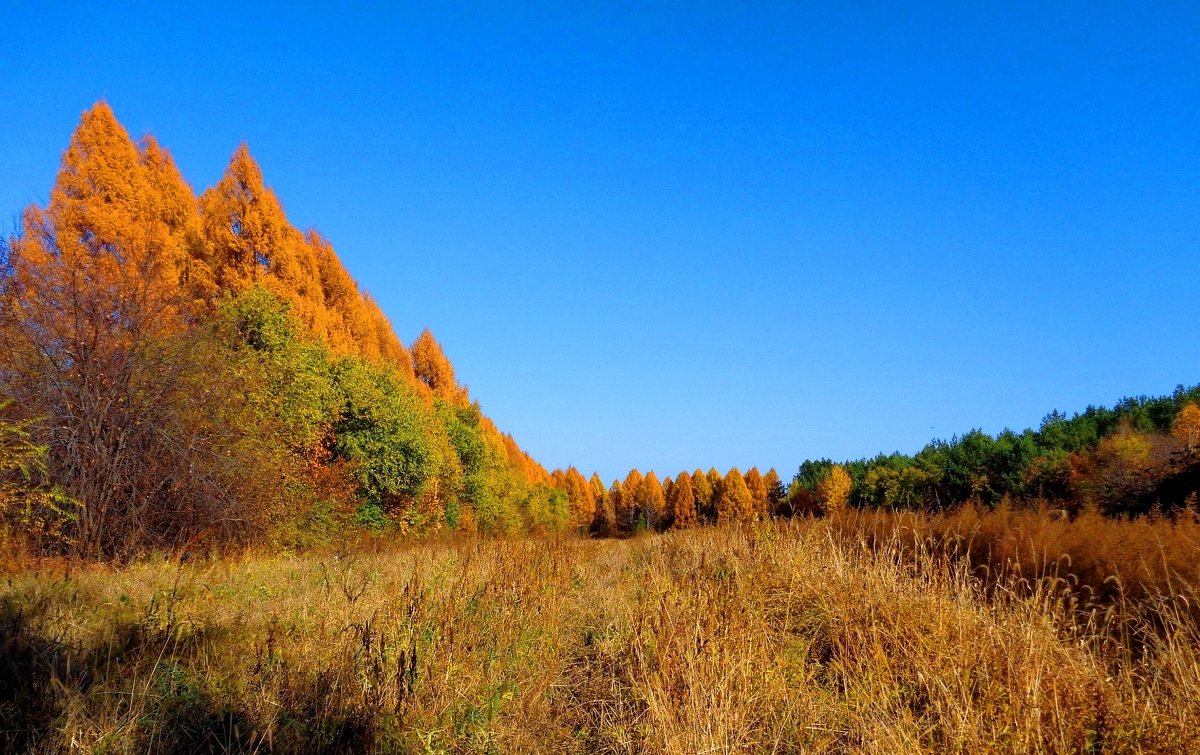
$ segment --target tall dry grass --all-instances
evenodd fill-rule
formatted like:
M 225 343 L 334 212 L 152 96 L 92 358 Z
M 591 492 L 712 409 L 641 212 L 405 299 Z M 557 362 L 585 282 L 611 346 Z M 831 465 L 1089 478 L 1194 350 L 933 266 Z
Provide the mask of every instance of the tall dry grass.
M 849 536 L 844 522 L 810 521 L 740 530 L 705 529 L 623 541 L 544 540 L 474 541 L 354 552 L 241 558 L 198 563 L 146 562 L 117 570 L 27 571 L 6 579 L 0 615 L 0 726 L 5 750 L 48 752 L 541 752 L 550 753 L 855 752 L 1195 752 L 1200 746 L 1200 628 L 1178 601 L 1128 598 L 1086 611 L 1068 579 L 1023 582 L 1017 573 L 985 580 L 972 562 L 895 538 Z

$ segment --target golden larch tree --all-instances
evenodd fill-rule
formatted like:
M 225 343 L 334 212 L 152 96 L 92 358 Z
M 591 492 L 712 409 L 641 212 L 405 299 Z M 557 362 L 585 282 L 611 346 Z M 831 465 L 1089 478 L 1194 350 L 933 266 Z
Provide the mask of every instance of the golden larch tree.
M 678 529 L 686 529 L 697 525 L 697 503 L 692 486 L 691 477 L 686 473 L 681 473 L 676 480 L 667 499 L 667 504 L 670 514 L 672 527 Z
M 622 516 L 626 510 L 627 502 L 626 504 L 627 493 L 624 488 L 624 486 L 620 480 L 614 480 L 607 493 L 608 505 L 612 513 L 612 517 L 611 524 L 614 531 L 620 530 L 624 524 Z
M 1185 455 L 1189 457 L 1195 456 L 1200 448 L 1200 406 L 1194 403 L 1189 403 L 1180 409 L 1173 423 L 1172 435 L 1183 447 Z
M 282 205 L 273 191 L 265 185 L 262 170 L 243 143 L 234 153 L 221 179 L 200 196 L 201 219 L 205 243 L 211 255 L 217 284 L 222 288 L 236 292 L 260 285 L 291 304 L 291 314 L 313 335 L 322 335 L 329 331 L 317 249 L 288 221 Z
M 569 467 L 565 475 L 565 490 L 571 510 L 571 521 L 576 527 L 583 528 L 591 527 L 595 514 L 595 500 L 592 488 L 589 483 L 575 467 Z
M 643 476 L 641 472 L 635 468 L 628 473 L 621 486 L 621 494 L 618 500 L 614 501 L 616 523 L 621 529 L 632 530 L 636 524 L 637 510 L 637 499 Z
M 695 469 L 690 476 L 691 485 L 696 503 L 698 517 L 710 520 L 715 520 L 714 495 L 714 490 L 709 478 L 701 469 Z
M 231 493 L 244 466 L 227 465 L 233 452 L 222 443 L 241 434 L 242 426 L 216 427 L 212 421 L 215 405 L 232 406 L 215 386 L 219 370 L 197 363 L 184 336 L 206 297 L 208 272 L 196 234 L 195 200 L 167 154 L 150 138 L 137 147 L 105 103 L 85 111 L 63 157 L 47 208 L 29 207 L 23 218 L 23 234 L 9 246 L 8 270 L 0 279 L 0 370 L 8 375 L 4 389 L 37 424 L 37 442 L 47 445 L 50 474 L 80 506 L 73 528 L 76 547 L 91 554 L 112 553 L 190 527 L 205 526 L 229 531 L 265 511 Z
M 817 497 L 824 514 L 832 516 L 838 514 L 846 508 L 852 488 L 852 478 L 841 465 L 835 465 L 825 477 L 817 485 Z
M 780 505 L 785 498 L 786 492 L 776 468 L 771 468 L 763 477 L 764 487 L 766 488 L 768 501 L 768 516 L 774 516 L 778 514 Z
M 611 503 L 609 499 L 608 490 L 599 474 L 595 471 L 589 480 L 589 485 L 592 491 L 595 511 L 592 527 L 600 533 L 606 533 L 611 530 L 612 520 Z
M 412 356 L 396 335 L 390 322 L 375 300 L 364 292 L 362 296 L 368 320 L 371 325 L 371 335 L 380 359 L 395 365 L 402 375 L 417 383 Z
M 412 344 L 413 362 L 416 376 L 430 388 L 436 396 L 456 404 L 464 405 L 468 400 L 467 392 L 459 387 L 451 364 L 429 329 L 425 329 Z
M 724 477 L 715 467 L 711 467 L 706 473 L 706 477 L 712 492 L 711 497 L 710 510 L 709 514 L 713 521 L 716 521 L 718 517 L 717 508 L 717 500 L 724 481 Z
M 201 195 L 200 202 L 205 241 L 213 256 L 219 283 L 222 288 L 238 291 L 263 281 L 271 273 L 271 266 L 284 256 L 290 228 L 281 205 L 273 192 L 265 186 L 261 169 L 251 155 L 246 144 L 241 144 L 233 154 L 221 179 Z
M 661 484 L 654 471 L 649 471 L 638 485 L 635 500 L 635 521 L 644 521 L 646 529 L 655 529 L 659 527 L 666 514 L 665 495 Z
M 164 254 L 171 267 L 167 277 L 177 283 L 195 306 L 194 311 L 201 311 L 205 304 L 211 303 L 217 292 L 212 261 L 204 242 L 197 198 L 176 166 L 170 153 L 161 147 L 152 136 L 144 136 L 141 142 L 140 159 L 148 189 L 153 195 L 155 223 L 164 235 L 161 240 L 166 250 Z
M 755 514 L 754 503 L 743 476 L 735 466 L 726 475 L 722 480 L 716 494 L 717 522 L 721 524 L 728 523 L 753 521 Z
M 752 499 L 755 518 L 766 520 L 770 517 L 770 508 L 766 485 L 762 476 L 757 467 L 751 467 L 744 475 L 745 482 Z

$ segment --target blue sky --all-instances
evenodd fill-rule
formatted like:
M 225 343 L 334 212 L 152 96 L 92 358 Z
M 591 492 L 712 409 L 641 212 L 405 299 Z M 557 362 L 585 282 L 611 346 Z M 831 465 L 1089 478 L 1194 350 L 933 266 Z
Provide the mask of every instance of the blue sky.
M 990 432 L 1036 425 L 1044 414 L 1200 382 L 1200 5 L 1193 3 L 817 3 L 472 4 L 435 12 L 424 5 L 332 11 L 315 6 L 122 4 L 121 10 L 28 4 L 0 12 L 7 35 L 0 56 L 6 106 L 0 110 L 0 219 L 47 197 L 58 160 L 82 109 L 105 97 L 131 133 L 155 133 L 198 190 L 215 182 L 237 143 L 247 141 L 295 224 L 320 228 L 408 341 L 429 325 L 486 412 L 549 468 L 573 464 L 611 479 L 629 470 L 776 466 L 786 478 L 804 458 L 918 450 L 928 439 L 980 427 Z

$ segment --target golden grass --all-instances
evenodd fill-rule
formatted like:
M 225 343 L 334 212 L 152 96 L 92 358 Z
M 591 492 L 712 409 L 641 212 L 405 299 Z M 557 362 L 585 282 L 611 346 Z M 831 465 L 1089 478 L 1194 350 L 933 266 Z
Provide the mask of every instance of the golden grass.
M 1200 750 L 1200 631 L 1192 616 L 1171 600 L 1120 601 L 1088 609 L 1063 580 L 1024 584 L 1011 576 L 983 582 L 968 561 L 907 545 L 852 537 L 836 522 L 806 521 L 741 530 L 703 529 L 624 541 L 552 540 L 470 541 L 334 554 L 248 557 L 182 565 L 165 560 L 75 573 L 25 572 L 7 578 L 0 625 L 0 749 L 54 752 L 417 752 L 671 753 L 776 752 L 1194 752 Z

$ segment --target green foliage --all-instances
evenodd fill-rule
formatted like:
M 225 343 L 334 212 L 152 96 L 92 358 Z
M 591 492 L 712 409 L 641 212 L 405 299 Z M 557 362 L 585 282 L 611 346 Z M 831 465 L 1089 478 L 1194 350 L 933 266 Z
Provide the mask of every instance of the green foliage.
M 565 493 L 552 487 L 544 485 L 531 486 L 524 498 L 523 507 L 528 529 L 535 532 L 543 532 L 558 531 L 564 529 L 570 518 L 569 502 Z
M 27 422 L 13 421 L 3 415 L 9 404 L 0 400 L 0 546 L 7 546 L 13 539 L 36 540 L 42 549 L 49 547 L 57 549 L 66 543 L 66 527 L 74 520 L 76 503 L 59 487 L 50 485 L 47 480 L 46 456 L 47 448 L 32 441 Z
M 246 386 L 252 390 L 254 402 L 265 415 L 279 422 L 283 428 L 284 440 L 290 450 L 302 453 L 311 449 L 324 439 L 339 407 L 339 398 L 327 348 L 322 344 L 300 338 L 298 325 L 290 313 L 291 305 L 262 287 L 252 287 L 233 297 L 225 298 L 217 311 L 216 330 L 225 343 L 242 358 L 239 362 Z
M 424 491 L 437 469 L 434 445 L 431 441 L 430 418 L 420 397 L 390 369 L 371 365 L 357 358 L 346 357 L 333 364 L 333 379 L 342 405 L 334 424 L 333 458 L 344 458 L 353 464 L 354 474 L 367 501 L 386 505 L 400 499 L 414 500 Z
M 830 472 L 835 465 L 833 461 L 827 458 L 816 460 L 807 460 L 803 462 L 793 480 L 793 485 L 811 493 L 815 493 L 819 484 Z
M 853 482 L 852 501 L 859 506 L 878 506 L 890 508 L 936 509 L 973 500 L 993 507 L 1005 498 L 1025 500 L 1066 498 L 1109 483 L 1077 479 L 1082 475 L 1108 474 L 1104 459 L 1088 461 L 1116 433 L 1147 433 L 1166 436 L 1182 407 L 1200 398 L 1200 386 L 1180 387 L 1169 397 L 1123 399 L 1112 408 L 1091 407 L 1072 416 L 1056 411 L 1046 416 L 1037 430 L 1005 431 L 993 436 L 977 429 L 948 440 L 933 440 L 914 456 L 896 453 L 842 463 Z M 1126 490 L 1120 505 L 1128 511 L 1146 509 L 1152 500 L 1182 500 L 1192 473 L 1167 463 L 1157 474 L 1167 476 L 1159 490 L 1145 468 L 1140 473 L 1136 495 Z M 803 510 L 835 465 L 829 458 L 802 462 L 789 490 L 789 499 L 798 514 Z

